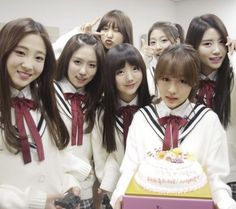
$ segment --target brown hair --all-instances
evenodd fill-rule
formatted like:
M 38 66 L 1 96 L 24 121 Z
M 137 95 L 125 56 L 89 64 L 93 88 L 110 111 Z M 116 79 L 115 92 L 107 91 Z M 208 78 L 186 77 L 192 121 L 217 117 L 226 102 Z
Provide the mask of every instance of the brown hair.
M 192 89 L 189 96 L 189 100 L 193 101 L 194 98 L 198 87 L 199 80 L 200 64 L 200 60 L 198 54 L 195 49 L 191 46 L 186 44 L 177 44 L 169 46 L 167 49 L 165 49 L 159 59 L 155 72 L 155 82 L 167 75 L 169 75 L 175 77 L 184 77 L 187 84 L 191 86 L 193 88 Z
M 29 84 L 32 96 L 38 105 L 41 113 L 45 119 L 50 133 L 56 145 L 59 149 L 63 149 L 69 142 L 69 135 L 65 125 L 60 117 L 56 102 L 53 84 L 53 76 L 56 65 L 55 57 L 48 34 L 43 26 L 39 23 L 30 18 L 20 18 L 9 22 L 1 29 L 0 34 L 0 70 L 1 74 L 0 79 L 0 103 L 1 121 L 1 125 L 4 129 L 6 144 L 10 151 L 16 150 L 20 151 L 20 146 L 17 132 L 11 121 L 11 102 L 10 79 L 7 68 L 7 61 L 9 56 L 16 47 L 19 42 L 26 36 L 30 34 L 34 34 L 39 35 L 43 39 L 46 49 L 46 54 L 43 71 L 40 76 Z

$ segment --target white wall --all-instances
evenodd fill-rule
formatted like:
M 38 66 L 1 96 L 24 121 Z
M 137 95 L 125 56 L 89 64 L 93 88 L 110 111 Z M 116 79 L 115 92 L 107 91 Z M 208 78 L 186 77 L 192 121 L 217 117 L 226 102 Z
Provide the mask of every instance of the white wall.
M 133 24 L 134 32 L 134 43 L 139 49 L 140 43 L 140 36 L 148 31 L 148 30 L 153 23 L 160 20 L 177 22 L 181 24 L 186 32 L 189 22 L 194 17 L 206 13 L 213 13 L 219 16 L 225 24 L 231 37 L 236 38 L 236 23 L 233 22 L 236 18 L 236 0 L 180 0 L 175 2 L 170 0 L 0 0 L 0 23 L 4 23 L 15 18 L 29 16 L 41 22 L 46 26 L 54 26 L 59 28 L 59 34 L 63 34 L 69 30 L 86 22 L 90 22 L 103 15 L 110 10 L 114 9 L 118 9 L 122 10 L 128 14 Z M 53 41 L 56 37 L 52 37 Z
M 185 29 L 186 33 L 189 24 L 192 18 L 206 13 L 213 13 L 219 17 L 221 18 L 221 19 L 224 23 L 228 31 L 229 35 L 235 39 L 236 39 L 236 1 L 234 0 L 184 0 L 177 3 L 176 4 L 176 13 L 177 11 L 176 21 L 182 25 Z
M 142 33 L 146 33 L 154 22 L 161 19 L 171 21 L 175 21 L 175 3 L 169 0 L 97 0 L 0 0 L 0 22 L 4 23 L 14 18 L 29 16 L 41 22 L 46 26 L 54 26 L 59 27 L 59 33 L 61 34 L 66 32 L 72 28 L 83 23 L 92 21 L 99 17 L 101 17 L 110 10 L 115 9 L 119 9 L 124 11 L 130 17 L 133 24 L 134 32 L 134 44 L 139 48 L 139 39 Z

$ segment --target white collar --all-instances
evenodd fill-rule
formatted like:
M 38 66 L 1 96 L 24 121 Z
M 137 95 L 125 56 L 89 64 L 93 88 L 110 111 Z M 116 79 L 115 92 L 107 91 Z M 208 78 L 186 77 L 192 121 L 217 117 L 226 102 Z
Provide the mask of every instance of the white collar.
M 10 87 L 11 93 L 11 97 L 27 98 L 28 99 L 32 100 L 32 96 L 31 94 L 30 87 L 29 85 L 24 88 L 25 89 L 19 90 L 13 87 Z
M 85 90 L 84 87 L 77 89 L 71 84 L 67 78 L 63 78 L 62 80 L 58 82 L 62 88 L 64 93 L 77 93 L 85 95 L 83 94 L 85 94 Z
M 119 100 L 119 107 L 121 107 L 129 105 L 137 105 L 138 103 L 138 96 L 136 96 L 133 100 L 128 103 L 120 99 Z
M 157 103 L 157 110 L 159 117 L 162 117 L 172 115 L 183 117 L 188 117 L 192 110 L 195 105 L 196 104 L 192 103 L 187 99 L 183 104 L 178 107 L 174 109 L 170 109 L 162 100 L 158 105 Z

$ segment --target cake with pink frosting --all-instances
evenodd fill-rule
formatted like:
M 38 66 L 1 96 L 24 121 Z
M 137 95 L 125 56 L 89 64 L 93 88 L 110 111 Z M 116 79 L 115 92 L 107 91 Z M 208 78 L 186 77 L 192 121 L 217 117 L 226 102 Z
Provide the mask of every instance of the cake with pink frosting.
M 140 165 L 134 177 L 136 182 L 144 189 L 149 191 L 161 193 L 182 193 L 194 191 L 206 185 L 207 179 L 205 172 L 200 164 L 192 154 L 182 152 L 179 148 L 176 148 L 168 151 L 156 151 L 147 153 L 147 157 Z

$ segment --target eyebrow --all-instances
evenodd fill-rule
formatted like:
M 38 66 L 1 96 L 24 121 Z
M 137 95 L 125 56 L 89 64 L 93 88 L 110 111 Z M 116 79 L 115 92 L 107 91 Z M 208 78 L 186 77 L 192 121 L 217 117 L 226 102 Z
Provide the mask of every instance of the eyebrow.
M 21 48 L 27 50 L 28 50 L 30 49 L 22 45 L 18 45 L 14 48 Z M 43 55 L 46 56 L 46 53 L 43 52 L 39 50 L 38 50 L 35 52 Z

